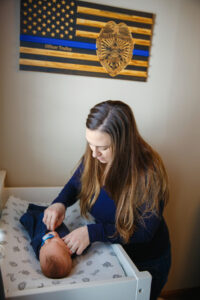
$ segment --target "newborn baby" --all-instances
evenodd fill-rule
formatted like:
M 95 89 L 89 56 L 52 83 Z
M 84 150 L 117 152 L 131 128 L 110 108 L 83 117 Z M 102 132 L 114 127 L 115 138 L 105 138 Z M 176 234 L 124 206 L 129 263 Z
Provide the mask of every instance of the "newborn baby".
M 61 278 L 66 276 L 70 273 L 72 266 L 72 264 L 71 253 L 69 249 L 62 239 L 61 239 L 56 231 L 53 231 L 48 233 L 44 236 L 42 238 L 43 241 L 40 250 L 39 257 L 41 269 L 44 275 L 51 278 Z
M 44 213 L 45 207 L 32 204 L 29 204 L 27 211 L 20 219 L 21 224 L 25 227 L 31 239 L 31 244 L 36 255 L 40 262 L 41 269 L 44 275 L 51 278 L 61 278 L 66 276 L 70 273 L 72 266 L 72 259 L 71 257 L 72 253 L 62 239 L 69 231 L 63 222 L 55 231 L 49 232 L 46 226 L 42 221 Z

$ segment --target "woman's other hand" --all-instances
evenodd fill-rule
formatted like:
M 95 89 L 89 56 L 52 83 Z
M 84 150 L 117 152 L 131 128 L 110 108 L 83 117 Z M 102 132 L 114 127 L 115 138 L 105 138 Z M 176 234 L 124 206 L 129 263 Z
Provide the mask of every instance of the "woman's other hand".
M 63 238 L 64 241 L 72 253 L 76 253 L 77 255 L 81 255 L 83 251 L 87 248 L 90 243 L 89 238 L 88 230 L 87 226 L 82 226 L 84 227 L 80 227 L 74 230 Z
M 48 230 L 54 231 L 63 221 L 65 217 L 65 213 L 66 209 L 64 205 L 65 204 L 60 203 L 56 203 L 51 205 L 44 211 L 44 214 L 43 221 L 45 225 L 46 225 Z

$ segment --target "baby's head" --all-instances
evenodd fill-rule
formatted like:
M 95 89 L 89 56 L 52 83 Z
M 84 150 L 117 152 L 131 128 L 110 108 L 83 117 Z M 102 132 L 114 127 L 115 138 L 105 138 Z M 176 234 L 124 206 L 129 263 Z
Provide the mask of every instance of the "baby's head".
M 42 245 L 40 251 L 39 257 L 40 263 L 41 268 L 44 275 L 50 278 L 61 278 L 66 276 L 70 273 L 72 266 L 72 261 L 70 251 L 67 246 L 64 242 L 54 230 L 46 235 L 45 234 L 46 239 L 43 237 L 45 240 Z

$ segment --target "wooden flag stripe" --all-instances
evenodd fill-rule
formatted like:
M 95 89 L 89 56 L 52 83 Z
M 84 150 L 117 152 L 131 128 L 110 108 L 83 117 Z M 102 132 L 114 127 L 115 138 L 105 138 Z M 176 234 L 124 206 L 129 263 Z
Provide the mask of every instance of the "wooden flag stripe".
M 82 1 L 77 0 L 77 6 L 85 7 L 90 8 L 98 9 L 102 11 L 108 11 L 112 12 L 125 14 L 138 16 L 141 17 L 149 18 L 153 18 L 153 13 L 141 11 L 130 9 L 119 7 L 107 5 L 94 3 L 92 2 L 87 2 L 80 0 Z M 68 1 L 70 0 L 66 0 Z
M 76 36 L 79 37 L 83 37 L 88 38 L 97 39 L 97 38 L 99 35 L 99 33 L 97 33 L 85 31 L 76 30 Z M 150 46 L 151 42 L 150 40 L 136 39 L 134 38 L 133 40 L 134 44 L 148 46 Z
M 88 14 L 98 16 L 107 17 L 113 19 L 117 19 L 119 22 L 119 20 L 136 22 L 148 24 L 153 24 L 153 20 L 152 18 L 140 17 L 138 16 L 125 14 L 108 11 L 106 11 L 98 9 L 90 8 L 79 6 L 77 8 L 77 12 L 80 13 Z
M 97 55 L 86 54 L 82 53 L 78 53 L 53 50 L 49 50 L 36 48 L 20 47 L 20 53 L 32 54 L 49 56 L 56 57 L 70 58 L 77 59 L 81 59 L 89 61 L 99 61 Z M 148 62 L 146 61 L 135 60 L 131 60 L 129 64 L 129 65 L 145 67 L 148 67 Z
M 21 58 L 20 61 L 20 65 L 35 66 L 40 67 L 61 69 L 70 70 L 76 70 L 80 71 L 102 73 L 106 73 L 104 68 L 102 67 L 83 65 L 74 64 L 66 63 L 55 62 L 47 61 L 36 60 L 26 59 Z M 128 70 L 124 70 L 120 72 L 120 75 L 134 76 L 138 77 L 142 77 L 147 78 L 147 72 L 142 71 Z
M 106 22 L 95 21 L 91 20 L 77 18 L 76 23 L 78 25 L 91 26 L 89 27 L 103 28 L 105 26 Z M 152 35 L 152 31 L 151 29 L 147 29 L 143 28 L 135 27 L 128 26 L 131 33 L 133 33 L 149 35 L 151 36 Z

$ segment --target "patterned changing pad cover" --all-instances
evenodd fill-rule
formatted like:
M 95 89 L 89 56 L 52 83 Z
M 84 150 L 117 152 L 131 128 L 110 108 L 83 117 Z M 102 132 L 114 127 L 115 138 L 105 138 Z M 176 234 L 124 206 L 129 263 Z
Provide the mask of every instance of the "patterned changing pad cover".
M 36 258 L 32 248 L 30 245 L 30 239 L 27 232 L 20 223 L 19 219 L 26 210 L 28 206 L 28 202 L 24 200 L 11 196 L 8 200 L 4 209 L 3 210 L 0 221 L 0 261 L 5 293 L 7 297 L 12 293 L 19 290 L 41 288 L 55 285 L 66 286 L 66 284 L 72 284 L 88 282 L 96 280 L 114 279 L 126 276 L 118 259 L 109 243 L 102 243 L 98 242 L 93 244 L 84 255 L 78 256 L 73 259 L 73 267 L 69 276 L 62 279 L 50 279 L 44 276 L 41 272 L 39 261 Z M 66 217 L 64 221 L 70 231 L 80 226 L 84 225 L 88 222 L 80 216 L 79 204 L 77 203 L 67 209 Z M 39 204 L 46 205 L 45 203 Z

